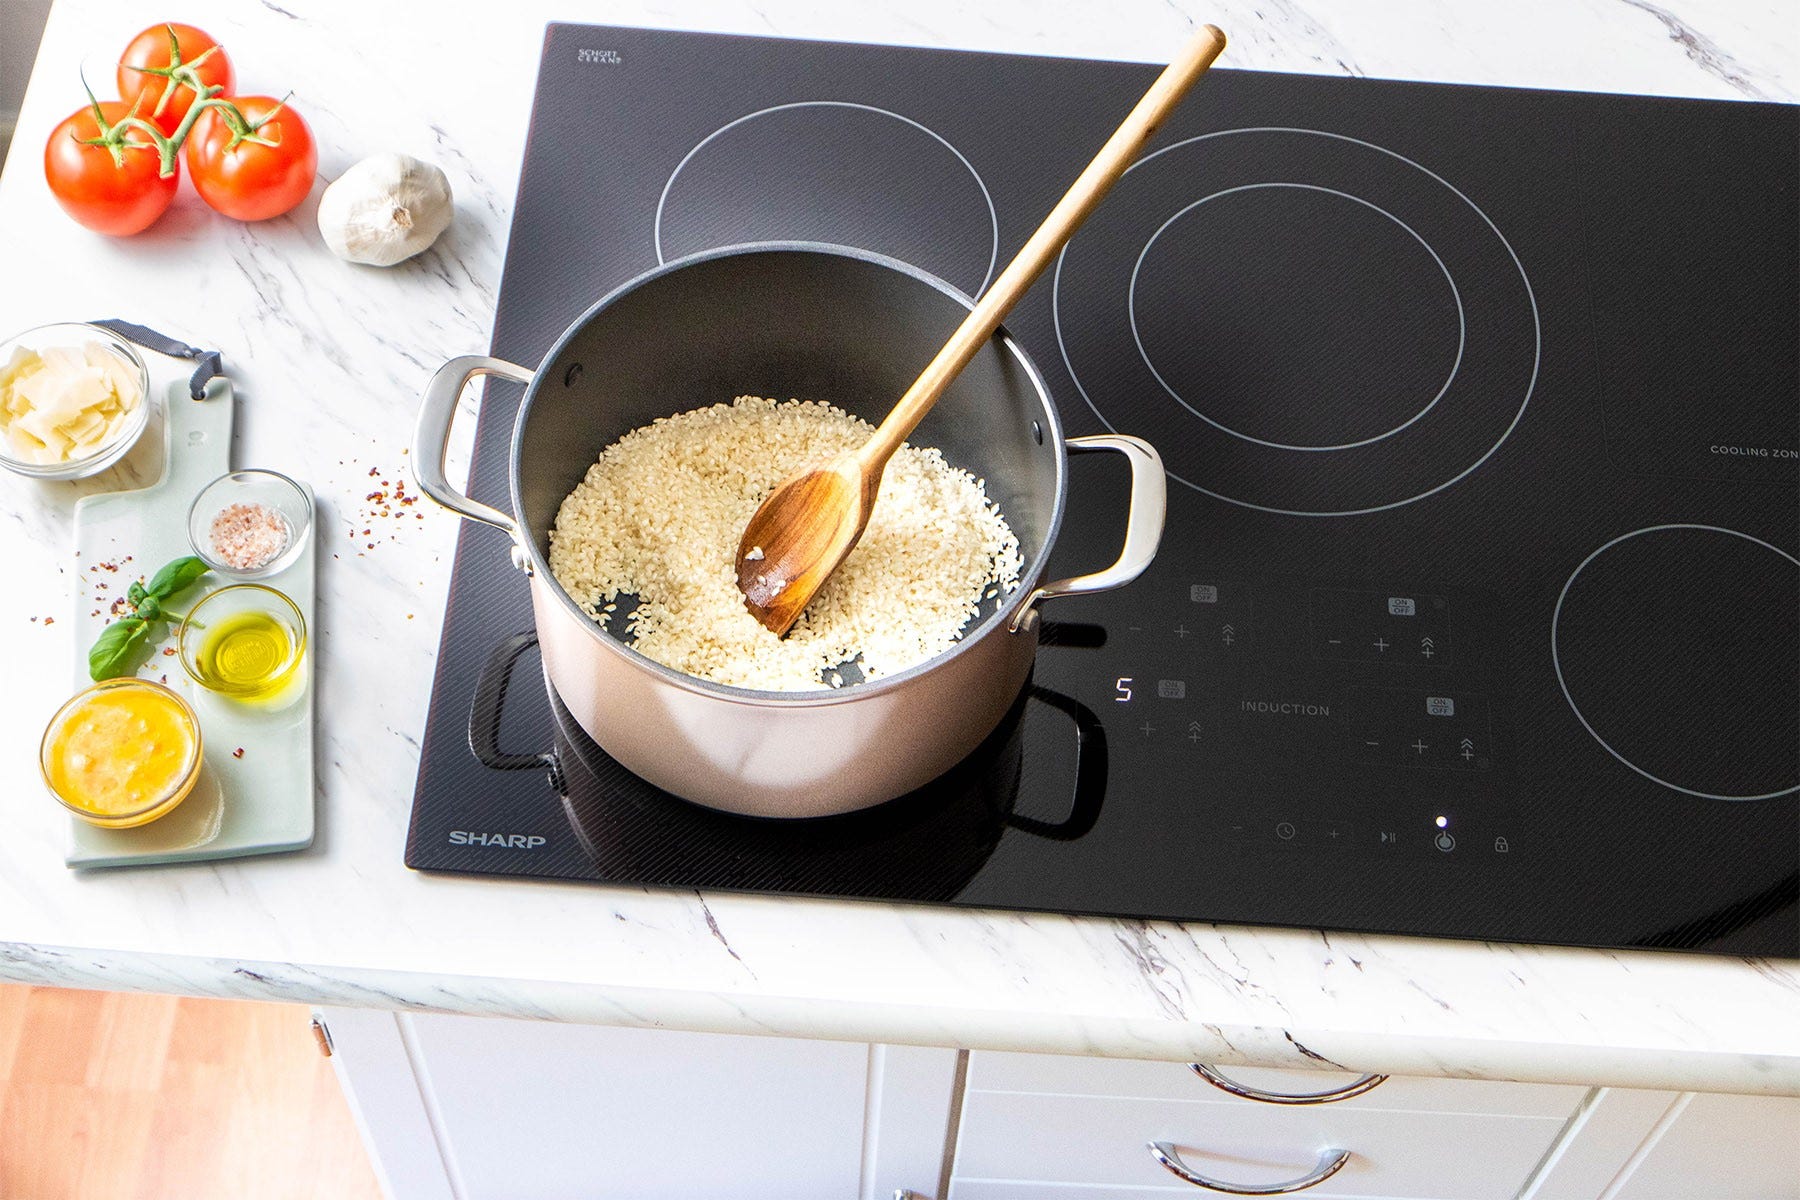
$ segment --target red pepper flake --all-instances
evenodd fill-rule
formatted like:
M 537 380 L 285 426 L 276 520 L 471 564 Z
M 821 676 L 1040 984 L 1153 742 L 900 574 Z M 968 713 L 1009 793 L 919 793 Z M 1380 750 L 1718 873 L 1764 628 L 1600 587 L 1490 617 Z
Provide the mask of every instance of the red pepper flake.
M 53 617 L 46 616 L 43 623 L 46 625 L 51 625 L 55 623 L 55 622 Z
M 33 623 L 38 623 L 39 618 L 35 616 L 31 616 L 29 620 Z
M 238 747 L 234 750 L 232 755 L 234 759 L 243 759 L 246 750 L 242 747 Z
M 177 653 L 177 649 L 172 647 L 165 647 L 161 653 L 165 656 L 173 656 Z
M 377 477 L 379 473 L 379 467 L 371 467 L 368 473 L 368 477 Z
M 362 536 L 366 537 L 371 535 L 371 530 L 366 528 L 362 532 Z

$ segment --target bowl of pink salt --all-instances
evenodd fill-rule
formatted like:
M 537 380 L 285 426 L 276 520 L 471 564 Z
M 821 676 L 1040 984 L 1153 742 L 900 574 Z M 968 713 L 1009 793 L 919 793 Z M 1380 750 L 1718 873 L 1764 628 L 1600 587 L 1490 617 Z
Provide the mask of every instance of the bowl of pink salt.
M 270 470 L 237 470 L 218 477 L 199 492 L 189 512 L 188 533 L 194 552 L 218 574 L 239 579 L 255 579 L 274 575 L 291 563 L 299 553 L 311 531 L 313 506 L 309 492 L 289 477 Z

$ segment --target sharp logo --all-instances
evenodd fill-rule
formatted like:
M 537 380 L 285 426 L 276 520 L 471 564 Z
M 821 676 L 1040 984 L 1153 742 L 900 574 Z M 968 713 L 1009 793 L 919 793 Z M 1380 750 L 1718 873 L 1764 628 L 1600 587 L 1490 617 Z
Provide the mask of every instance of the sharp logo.
M 453 845 L 475 846 L 510 849 L 533 850 L 546 844 L 545 837 L 534 835 L 477 832 L 461 830 L 454 830 L 449 833 L 449 842 Z

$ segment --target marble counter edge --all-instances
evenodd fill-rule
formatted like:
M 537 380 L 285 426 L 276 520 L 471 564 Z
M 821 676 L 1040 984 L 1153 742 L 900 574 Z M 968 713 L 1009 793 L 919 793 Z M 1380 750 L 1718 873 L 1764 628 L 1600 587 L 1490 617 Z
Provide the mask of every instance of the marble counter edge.
M 1688 1049 L 1673 1045 L 1597 1046 L 1512 1038 L 1463 1038 L 1401 1034 L 1379 1029 L 1311 1029 L 1270 1024 L 1216 1024 L 1197 1019 L 1157 1019 L 739 993 L 276 963 L 0 942 L 0 982 L 52 987 L 154 992 L 231 999 L 795 1038 L 1302 1069 L 1339 1068 L 1347 1071 L 1585 1086 L 1800 1097 L 1800 1055 Z

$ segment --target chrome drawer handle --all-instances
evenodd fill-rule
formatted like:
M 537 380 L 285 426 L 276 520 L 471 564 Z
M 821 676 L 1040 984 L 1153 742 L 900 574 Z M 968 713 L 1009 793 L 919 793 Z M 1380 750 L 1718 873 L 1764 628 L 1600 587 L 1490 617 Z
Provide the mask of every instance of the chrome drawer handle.
M 1209 1066 L 1201 1063 L 1190 1063 L 1190 1068 L 1202 1078 L 1217 1088 L 1241 1098 L 1272 1104 L 1303 1105 L 1331 1103 L 1350 1099 L 1363 1094 L 1385 1082 L 1390 1076 L 1383 1074 L 1365 1074 L 1341 1087 L 1313 1093 L 1287 1093 L 1273 1092 L 1253 1087 L 1231 1079 Z
M 1289 1194 L 1309 1189 L 1332 1177 L 1351 1160 L 1351 1152 L 1334 1148 L 1321 1151 L 1316 1168 L 1306 1176 L 1279 1183 L 1264 1185 L 1248 1185 L 1234 1184 L 1200 1175 L 1185 1164 L 1171 1142 L 1152 1142 L 1147 1145 L 1150 1153 L 1165 1169 L 1190 1184 L 1220 1193 L 1245 1196 L 1268 1196 Z

